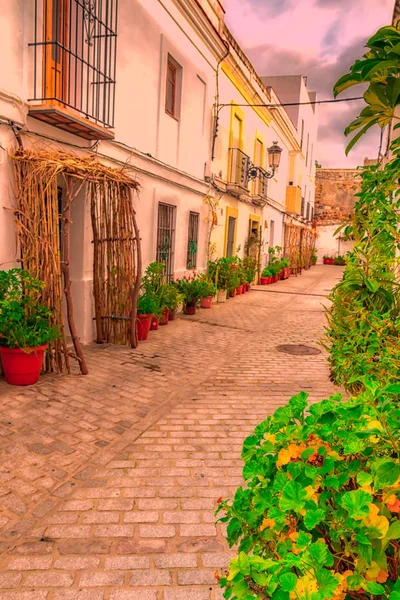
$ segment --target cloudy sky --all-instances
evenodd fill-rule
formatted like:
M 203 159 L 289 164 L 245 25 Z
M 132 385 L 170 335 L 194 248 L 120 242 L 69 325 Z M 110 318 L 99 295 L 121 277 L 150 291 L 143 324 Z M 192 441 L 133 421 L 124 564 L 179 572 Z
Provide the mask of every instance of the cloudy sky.
M 336 80 L 347 71 L 356 58 L 361 58 L 364 43 L 378 28 L 391 23 L 394 0 L 225 0 L 226 22 L 261 76 L 266 75 L 284 75 L 299 74 L 307 76 L 309 89 L 317 91 L 319 99 L 332 98 L 332 87 Z M 371 131 L 364 136 L 346 158 L 344 150 L 348 141 L 342 133 L 346 125 L 359 114 L 361 101 L 319 106 L 319 138 L 317 160 L 325 167 L 350 167 L 362 164 L 365 157 L 377 157 L 379 144 L 379 130 Z M 357 86 L 346 92 L 348 97 L 362 95 L 362 89 Z

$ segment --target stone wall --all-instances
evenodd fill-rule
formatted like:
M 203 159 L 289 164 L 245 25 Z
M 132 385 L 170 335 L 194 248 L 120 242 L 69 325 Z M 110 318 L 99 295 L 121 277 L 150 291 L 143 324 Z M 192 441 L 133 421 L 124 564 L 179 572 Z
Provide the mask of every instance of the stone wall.
M 356 200 L 355 194 L 360 191 L 360 171 L 356 169 L 324 168 L 316 169 L 316 188 L 315 211 L 315 217 L 318 226 L 338 224 L 349 219 L 354 209 L 354 205 Z

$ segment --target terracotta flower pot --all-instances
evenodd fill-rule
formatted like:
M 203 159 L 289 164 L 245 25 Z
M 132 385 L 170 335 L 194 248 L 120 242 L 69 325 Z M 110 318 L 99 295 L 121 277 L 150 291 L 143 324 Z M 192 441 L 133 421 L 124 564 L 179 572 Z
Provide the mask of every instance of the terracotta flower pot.
M 193 315 L 196 314 L 196 302 L 194 301 L 190 301 L 192 302 L 188 302 L 185 304 L 185 308 L 184 310 L 185 314 L 189 315 Z
M 177 311 L 175 310 L 173 311 L 169 310 L 169 321 L 172 321 L 176 319 L 176 317 Z
M 246 290 L 247 292 L 250 291 L 251 287 L 251 284 L 247 283 L 249 284 L 246 284 Z
M 218 303 L 222 303 L 226 302 L 227 298 L 227 291 L 225 290 L 218 290 L 217 293 L 217 301 Z
M 267 285 L 271 285 L 273 282 L 273 276 L 270 276 L 266 278 L 267 280 Z
M 237 289 L 234 290 L 229 292 L 229 297 L 233 298 L 234 297 L 235 297 L 237 293 Z
M 23 386 L 34 384 L 38 381 L 43 363 L 44 353 L 49 344 L 45 344 L 34 348 L 28 348 L 24 350 L 17 348 L 12 348 L 0 347 L 0 352 L 3 369 L 7 383 L 12 385 Z
M 212 306 L 212 296 L 209 296 L 209 297 L 201 299 L 201 305 L 200 303 L 201 308 L 210 309 Z
M 267 285 L 269 277 L 261 277 L 260 280 L 260 284 L 263 285 Z
M 240 286 L 237 286 L 236 290 L 238 295 L 241 295 L 243 292 L 243 285 L 238 285 Z
M 150 330 L 154 331 L 159 329 L 159 319 L 157 315 L 152 315 Z
M 137 328 L 138 340 L 143 341 L 147 340 L 151 325 L 152 315 L 148 314 L 138 314 L 137 317 L 137 324 L 136 322 Z
M 159 322 L 160 325 L 168 325 L 169 315 L 169 310 L 168 308 L 164 308 Z

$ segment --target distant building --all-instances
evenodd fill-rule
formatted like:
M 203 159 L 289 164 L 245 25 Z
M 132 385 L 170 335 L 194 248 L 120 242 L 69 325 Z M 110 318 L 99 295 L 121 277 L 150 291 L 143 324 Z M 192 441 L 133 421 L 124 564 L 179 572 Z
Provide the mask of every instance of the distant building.
M 344 240 L 342 235 L 335 235 L 335 232 L 340 225 L 350 220 L 357 198 L 356 194 L 361 190 L 361 170 L 357 168 L 318 168 L 316 172 L 316 183 L 315 216 L 318 238 L 317 237 L 318 262 L 322 262 L 323 255 L 337 256 L 345 253 L 352 248 L 352 241 Z M 378 160 L 365 158 L 364 166 L 376 164 Z

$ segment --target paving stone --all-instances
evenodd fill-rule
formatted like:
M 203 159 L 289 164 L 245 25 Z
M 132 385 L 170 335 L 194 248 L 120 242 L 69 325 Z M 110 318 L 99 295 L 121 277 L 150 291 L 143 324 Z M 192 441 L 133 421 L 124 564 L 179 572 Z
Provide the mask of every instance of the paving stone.
M 2 465 L 0 472 L 0 551 L 4 552 L 0 570 L 0 600 L 222 600 L 222 593 L 214 579 L 214 570 L 226 568 L 232 555 L 224 539 L 224 524 L 213 525 L 218 496 L 231 497 L 242 480 L 241 445 L 257 424 L 301 389 L 309 391 L 311 403 L 339 390 L 330 383 L 326 352 L 313 356 L 290 356 L 277 351 L 278 344 L 305 344 L 316 347 L 324 331 L 325 319 L 320 297 L 308 293 L 325 295 L 340 276 L 340 269 L 317 267 L 299 277 L 279 282 L 272 288 L 257 287 L 251 292 L 189 318 L 184 316 L 153 334 L 138 349 L 94 344 L 84 349 L 90 372 L 87 377 L 78 377 L 75 370 L 70 376 L 42 376 L 37 385 L 15 390 L 0 380 Z

